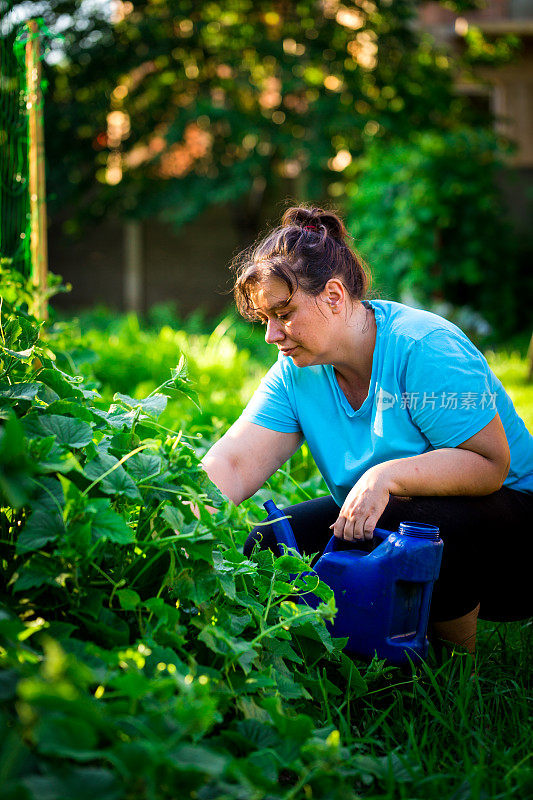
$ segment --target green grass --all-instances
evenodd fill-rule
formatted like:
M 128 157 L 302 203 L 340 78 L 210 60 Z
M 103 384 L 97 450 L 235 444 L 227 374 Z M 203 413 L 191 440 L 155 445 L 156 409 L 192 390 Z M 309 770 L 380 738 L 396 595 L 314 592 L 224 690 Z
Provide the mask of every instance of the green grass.
M 528 364 L 526 358 L 521 356 L 518 352 L 494 351 L 489 351 L 486 355 L 490 366 L 501 381 L 512 400 L 517 411 L 524 421 L 528 430 L 533 431 L 533 381 L 528 381 Z

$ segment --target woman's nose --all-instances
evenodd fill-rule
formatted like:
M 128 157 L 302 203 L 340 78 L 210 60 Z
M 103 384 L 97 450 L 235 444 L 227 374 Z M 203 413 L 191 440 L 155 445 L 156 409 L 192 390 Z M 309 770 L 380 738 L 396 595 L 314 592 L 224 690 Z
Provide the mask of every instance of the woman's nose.
M 265 341 L 268 343 L 274 343 L 283 340 L 285 335 L 283 331 L 282 327 L 279 321 L 271 319 L 267 321 L 267 325 L 265 335 Z

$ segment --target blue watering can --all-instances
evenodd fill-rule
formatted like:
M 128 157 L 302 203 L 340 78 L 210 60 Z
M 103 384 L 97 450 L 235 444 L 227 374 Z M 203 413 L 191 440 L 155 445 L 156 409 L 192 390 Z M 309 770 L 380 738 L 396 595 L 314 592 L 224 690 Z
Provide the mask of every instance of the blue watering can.
M 346 652 L 365 657 L 377 656 L 397 665 L 408 663 L 408 659 L 426 658 L 428 649 L 427 629 L 433 585 L 438 576 L 442 557 L 443 542 L 436 526 L 412 522 L 401 522 L 397 532 L 376 528 L 372 542 L 348 543 L 333 536 L 315 565 L 313 572 L 333 590 L 338 611 L 333 623 L 329 625 L 333 637 L 347 637 Z M 299 550 L 289 521 L 271 499 L 264 503 L 272 530 L 279 545 Z M 319 600 L 308 594 L 302 601 L 316 606 Z

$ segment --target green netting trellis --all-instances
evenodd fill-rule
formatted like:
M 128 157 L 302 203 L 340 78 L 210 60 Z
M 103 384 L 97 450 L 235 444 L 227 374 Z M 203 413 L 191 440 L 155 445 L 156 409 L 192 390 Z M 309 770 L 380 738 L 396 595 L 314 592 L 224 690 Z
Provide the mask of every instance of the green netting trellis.
M 47 40 L 50 34 L 42 20 L 30 20 L 21 14 L 29 9 L 11 0 L 0 0 L 0 268 L 13 270 L 27 278 L 32 276 L 42 295 L 46 284 L 46 247 L 45 216 L 41 215 L 39 226 L 35 225 L 39 207 L 45 212 L 44 181 L 44 152 L 42 148 L 42 127 L 41 116 L 36 123 L 35 109 L 42 103 L 45 82 L 38 82 L 37 58 L 41 59 L 47 51 Z M 42 231 L 40 239 L 41 243 L 32 248 L 32 227 L 34 235 L 38 226 Z M 27 58 L 28 41 L 31 55 Z M 39 40 L 38 46 L 33 46 L 34 40 Z M 30 191 L 36 195 L 30 199 Z
M 17 55 L 15 46 L 20 28 L 13 15 L 12 2 L 0 3 L 0 254 L 1 264 L 14 269 L 28 277 L 31 273 L 29 184 L 28 167 L 28 117 L 26 107 L 26 85 L 24 64 Z

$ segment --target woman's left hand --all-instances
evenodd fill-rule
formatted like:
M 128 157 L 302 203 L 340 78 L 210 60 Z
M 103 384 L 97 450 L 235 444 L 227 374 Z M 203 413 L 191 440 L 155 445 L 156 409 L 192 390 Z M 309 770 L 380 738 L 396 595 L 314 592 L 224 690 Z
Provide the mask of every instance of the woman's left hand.
M 389 501 L 390 492 L 388 479 L 378 467 L 372 467 L 358 480 L 347 496 L 342 507 L 338 518 L 332 527 L 335 536 L 349 541 L 355 540 L 372 539 L 374 530 Z

